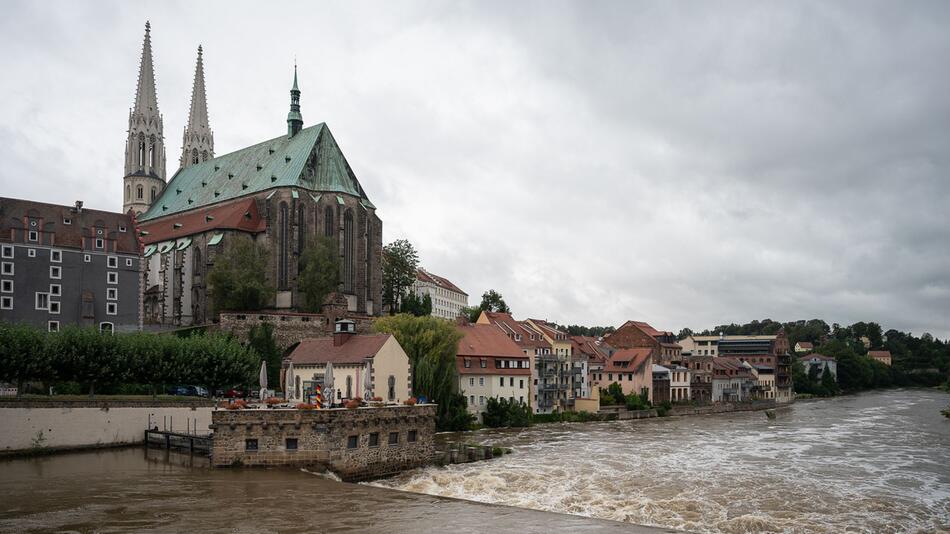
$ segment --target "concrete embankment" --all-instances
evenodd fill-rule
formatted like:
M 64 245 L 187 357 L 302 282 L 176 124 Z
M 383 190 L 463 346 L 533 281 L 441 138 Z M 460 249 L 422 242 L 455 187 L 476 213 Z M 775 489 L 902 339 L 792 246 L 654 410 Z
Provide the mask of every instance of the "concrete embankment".
M 52 451 L 123 446 L 143 443 L 145 430 L 149 428 L 207 434 L 211 422 L 212 403 L 208 401 L 117 401 L 107 400 L 67 401 L 45 400 L 39 401 L 19 400 L 0 402 L 0 455 L 39 454 Z
M 779 405 L 773 400 L 732 403 L 720 403 L 705 405 L 689 405 L 675 406 L 668 412 L 667 416 L 688 416 L 716 414 L 734 412 L 767 410 L 787 405 Z M 639 410 L 628 410 L 622 406 L 603 406 L 598 413 L 610 420 L 627 420 L 653 418 L 658 417 L 657 409 Z

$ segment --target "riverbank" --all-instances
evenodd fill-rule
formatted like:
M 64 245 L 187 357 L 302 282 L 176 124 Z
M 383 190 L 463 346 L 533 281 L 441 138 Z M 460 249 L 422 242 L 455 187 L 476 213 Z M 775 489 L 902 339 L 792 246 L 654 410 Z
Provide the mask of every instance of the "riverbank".
M 295 469 L 237 470 L 213 470 L 194 457 L 159 450 L 123 449 L 70 454 L 0 462 L 0 498 L 5 504 L 0 516 L 0 532 L 60 531 L 213 532 L 296 532 L 300 531 L 417 533 L 426 532 L 483 533 L 487 530 L 503 534 L 527 533 L 654 534 L 675 532 L 669 529 L 638 526 L 599 519 L 411 493 L 372 486 L 342 483 Z

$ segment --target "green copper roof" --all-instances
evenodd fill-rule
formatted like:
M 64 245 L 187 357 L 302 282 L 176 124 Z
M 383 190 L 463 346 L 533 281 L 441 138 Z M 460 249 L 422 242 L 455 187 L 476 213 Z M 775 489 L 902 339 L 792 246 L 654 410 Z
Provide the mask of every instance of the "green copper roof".
M 145 221 L 277 188 L 294 187 L 317 193 L 326 192 L 352 194 L 372 206 L 326 125 L 322 123 L 302 130 L 291 138 L 285 135 L 179 170 L 149 210 L 137 220 Z M 316 164 L 309 168 L 307 162 L 312 159 Z

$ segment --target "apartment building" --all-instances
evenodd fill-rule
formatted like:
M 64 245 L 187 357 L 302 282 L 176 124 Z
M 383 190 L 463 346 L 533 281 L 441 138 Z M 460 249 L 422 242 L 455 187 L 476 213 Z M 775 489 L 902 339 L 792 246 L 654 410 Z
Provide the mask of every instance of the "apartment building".
M 604 341 L 609 345 L 618 349 L 637 348 L 650 348 L 654 350 L 653 357 L 654 362 L 659 364 L 680 361 L 682 346 L 677 343 L 674 333 L 667 331 L 660 331 L 643 321 L 627 321 L 615 331 L 605 336 Z
M 429 295 L 432 303 L 431 315 L 442 318 L 452 320 L 458 317 L 462 309 L 468 306 L 468 294 L 446 278 L 429 272 L 422 268 L 418 268 L 412 290 L 420 298 Z
M 553 350 L 559 361 L 562 369 L 561 383 L 568 390 L 562 400 L 568 409 L 573 409 L 575 398 L 589 398 L 590 392 L 588 383 L 589 369 L 588 358 L 583 354 L 574 354 L 574 343 L 569 334 L 559 329 L 553 324 L 543 320 L 535 319 L 529 319 L 525 322 L 537 331 L 541 333 L 552 346 Z
M 532 372 L 529 358 L 518 345 L 511 340 L 496 326 L 489 324 L 472 324 L 456 326 L 463 336 L 458 345 L 457 366 L 460 393 L 466 397 L 468 411 L 480 419 L 489 398 L 505 398 L 512 402 L 530 403 L 532 391 Z
M 77 201 L 73 207 L 0 197 L 0 321 L 30 324 L 43 330 L 56 331 L 67 325 L 91 326 L 105 332 L 140 330 L 142 323 L 142 256 L 134 216 L 85 208 Z

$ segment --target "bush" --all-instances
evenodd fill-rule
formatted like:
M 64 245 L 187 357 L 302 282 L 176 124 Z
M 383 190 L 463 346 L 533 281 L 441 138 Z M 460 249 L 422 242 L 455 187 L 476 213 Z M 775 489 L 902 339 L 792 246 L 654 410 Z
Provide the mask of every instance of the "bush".
M 495 398 L 493 397 L 488 399 L 485 412 L 481 415 L 485 426 L 494 428 L 501 427 L 525 427 L 530 426 L 532 419 L 531 408 L 522 402 L 512 402 L 504 398 Z
M 646 410 L 652 408 L 650 402 L 648 401 L 646 393 L 642 393 L 638 395 L 634 394 L 627 395 L 624 399 L 624 404 L 628 410 Z

